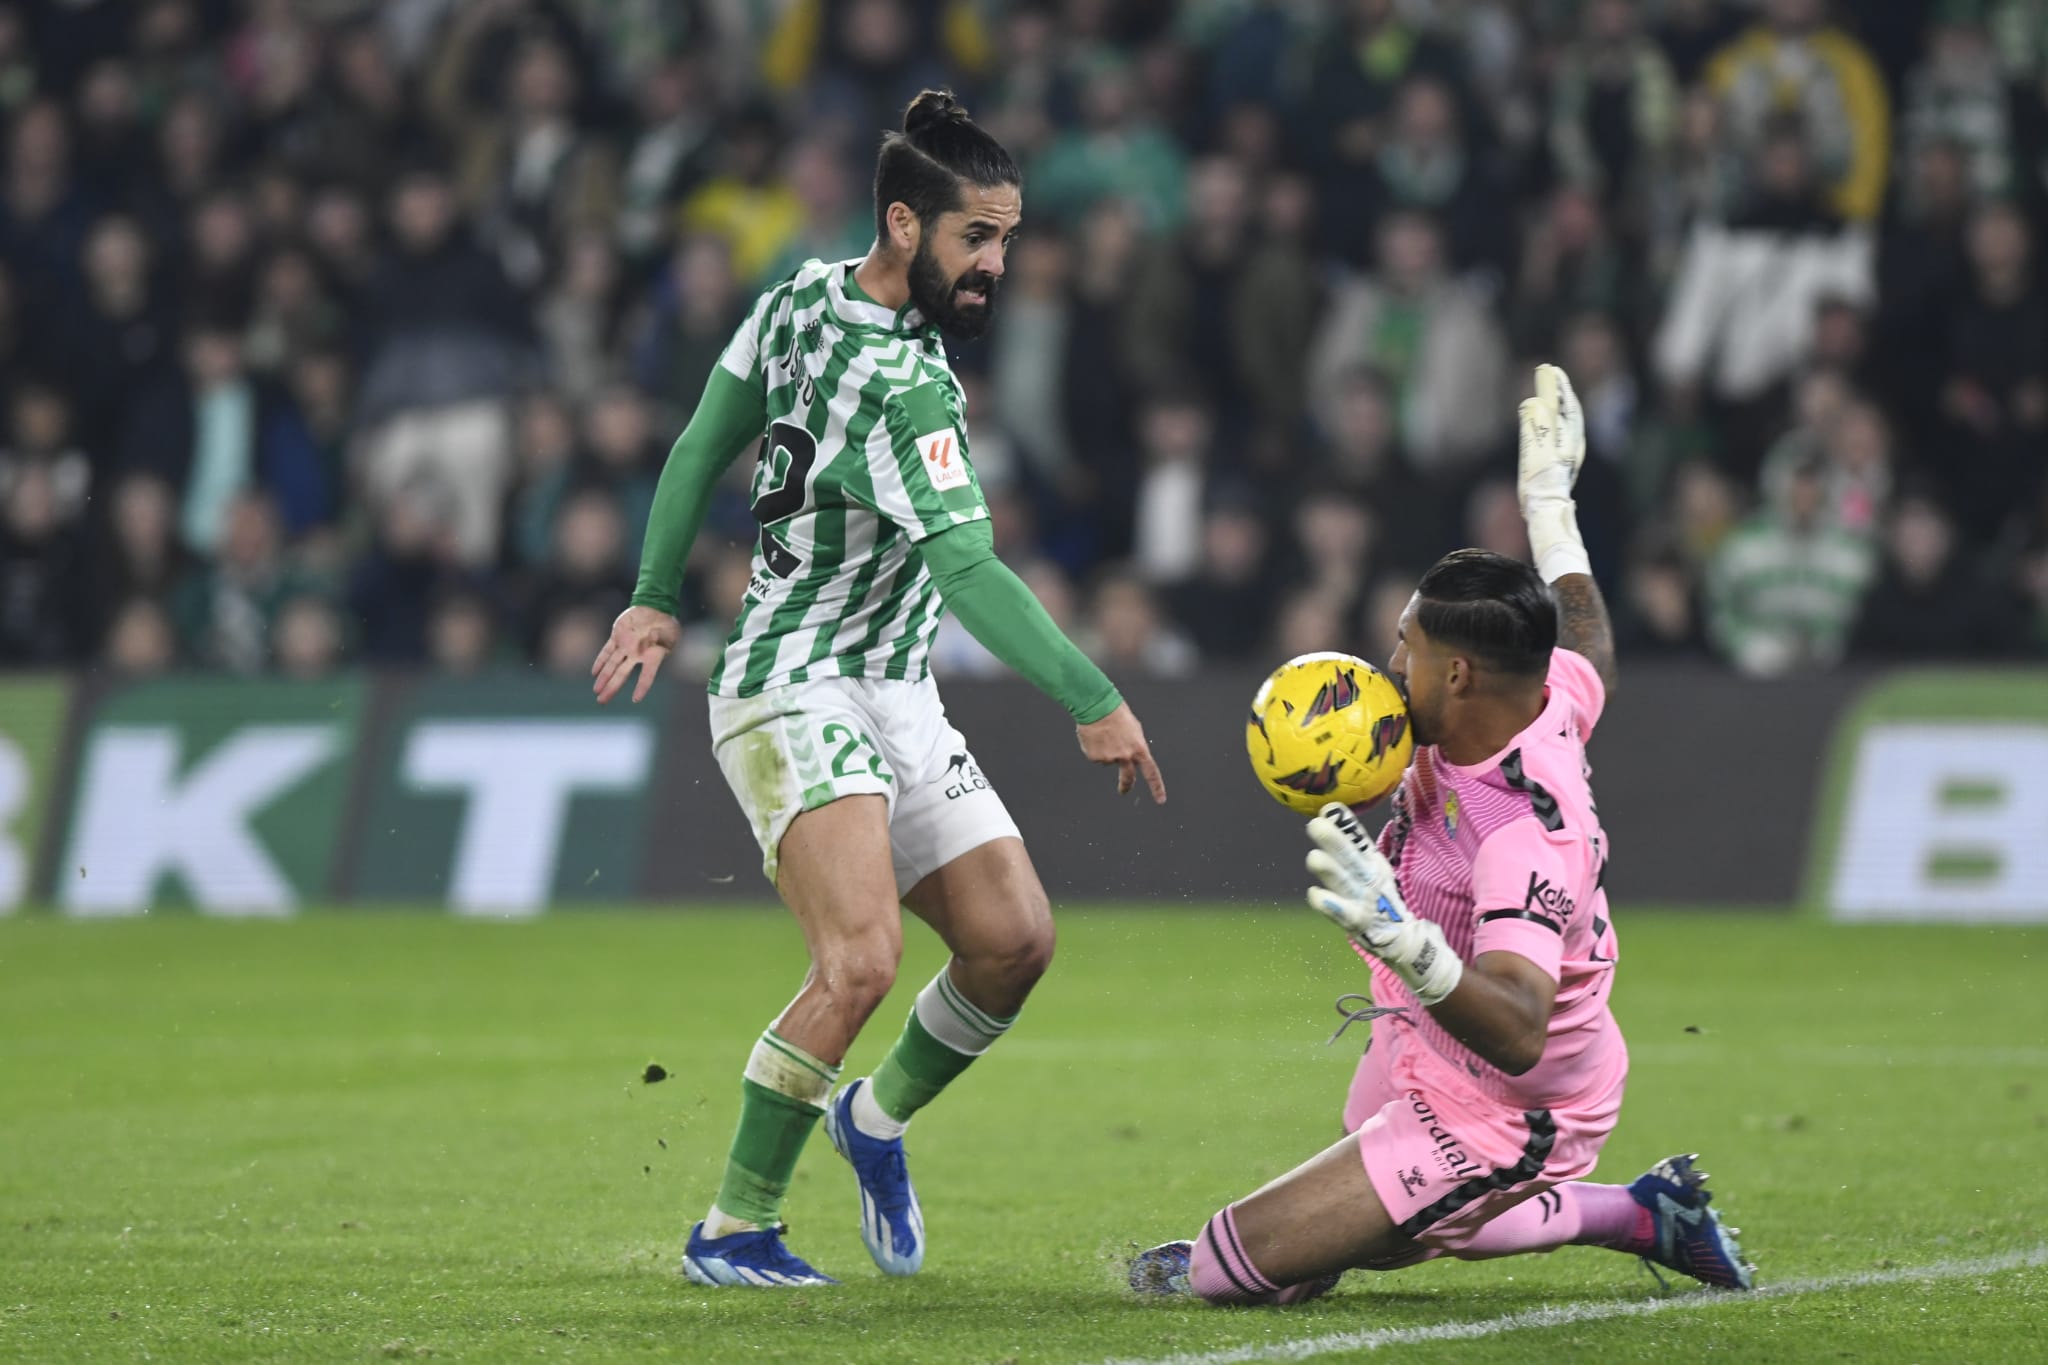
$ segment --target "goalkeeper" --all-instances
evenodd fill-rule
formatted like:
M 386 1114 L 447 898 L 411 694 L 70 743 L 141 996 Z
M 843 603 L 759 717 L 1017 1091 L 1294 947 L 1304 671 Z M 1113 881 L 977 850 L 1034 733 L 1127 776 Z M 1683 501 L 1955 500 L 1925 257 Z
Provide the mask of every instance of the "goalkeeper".
M 1628 1053 L 1608 1005 L 1618 946 L 1603 886 L 1606 845 L 1588 783 L 1584 750 L 1616 677 L 1611 626 L 1577 529 L 1571 491 L 1585 450 L 1580 409 L 1564 371 L 1543 365 L 1520 412 L 1519 494 L 1537 567 L 1474 549 L 1449 554 L 1425 575 L 1405 612 L 1389 671 L 1407 692 L 1417 748 L 1376 844 L 1350 810 L 1332 803 L 1310 825 L 1311 905 L 1345 930 L 1372 971 L 1373 1037 L 1349 1090 L 1342 1141 L 1211 1218 L 1196 1240 L 1151 1248 L 1133 1261 L 1130 1283 L 1141 1292 L 1193 1293 L 1211 1302 L 1293 1303 L 1326 1291 L 1347 1268 L 1395 1269 L 1442 1255 L 1479 1260 L 1576 1244 L 1611 1247 L 1717 1286 L 1749 1289 L 1752 1274 L 1688 1155 L 1669 1158 L 1627 1186 L 1586 1183 L 1620 1110 Z

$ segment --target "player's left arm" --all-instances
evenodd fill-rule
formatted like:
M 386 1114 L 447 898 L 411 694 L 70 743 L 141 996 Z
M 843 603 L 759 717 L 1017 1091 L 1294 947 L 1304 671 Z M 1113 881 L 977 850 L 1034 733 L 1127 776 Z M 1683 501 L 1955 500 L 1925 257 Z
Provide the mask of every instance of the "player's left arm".
M 1618 684 L 1618 667 L 1612 624 L 1602 593 L 1591 575 L 1575 573 L 1556 580 L 1552 585 L 1559 606 L 1559 645 L 1583 656 L 1593 665 L 1608 696 L 1612 695 Z
M 1618 683 L 1618 670 L 1611 619 L 1591 569 L 1577 522 L 1572 490 L 1585 458 L 1583 412 L 1567 375 L 1559 366 L 1540 365 L 1535 372 L 1535 396 L 1521 403 L 1518 449 L 1518 498 L 1539 572 L 1551 584 L 1559 606 L 1559 645 L 1582 655 L 1592 664 L 1610 696 Z
M 961 441 L 957 413 L 940 385 L 928 383 L 888 396 L 866 455 L 877 511 L 896 523 L 916 545 L 945 605 L 976 640 L 1017 673 L 1069 711 L 1085 758 L 1117 769 L 1120 795 L 1142 780 L 1157 804 L 1166 801 L 1164 782 L 1138 719 L 1105 674 L 1064 634 L 1021 580 L 996 556 L 985 502 Z

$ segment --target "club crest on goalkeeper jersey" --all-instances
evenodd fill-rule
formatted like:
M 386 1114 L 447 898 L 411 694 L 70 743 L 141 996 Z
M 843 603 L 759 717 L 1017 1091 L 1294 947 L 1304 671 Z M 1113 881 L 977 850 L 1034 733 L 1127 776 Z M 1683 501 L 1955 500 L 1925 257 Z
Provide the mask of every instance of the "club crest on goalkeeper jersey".
M 769 421 L 752 482 L 752 508 L 760 529 L 747 592 L 708 687 L 715 695 L 745 697 L 773 687 L 829 676 L 922 680 L 943 606 L 916 543 L 950 526 L 987 517 L 986 503 L 969 459 L 962 394 L 936 330 L 912 307 L 893 311 L 865 298 L 851 278 L 856 262 L 810 262 L 761 296 L 717 363 L 762 394 Z

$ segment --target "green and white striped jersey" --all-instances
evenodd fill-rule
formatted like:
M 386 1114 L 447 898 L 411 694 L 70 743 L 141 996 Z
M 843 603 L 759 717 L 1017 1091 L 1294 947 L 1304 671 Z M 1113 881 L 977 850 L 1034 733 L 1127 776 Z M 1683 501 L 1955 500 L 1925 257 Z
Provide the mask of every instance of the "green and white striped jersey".
M 962 395 L 936 332 L 912 307 L 894 311 L 868 300 L 851 280 L 857 262 L 811 262 L 761 296 L 719 360 L 724 369 L 762 393 L 769 422 L 753 481 L 753 511 L 761 526 L 748 589 L 708 689 L 716 695 L 743 697 L 823 675 L 921 681 L 943 607 L 916 544 L 933 533 L 987 516 L 986 503 L 968 459 Z

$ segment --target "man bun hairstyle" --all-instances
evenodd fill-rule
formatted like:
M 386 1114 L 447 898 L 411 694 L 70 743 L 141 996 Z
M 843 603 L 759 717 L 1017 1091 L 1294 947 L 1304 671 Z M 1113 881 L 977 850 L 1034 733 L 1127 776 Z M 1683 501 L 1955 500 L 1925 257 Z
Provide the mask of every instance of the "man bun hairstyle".
M 1535 569 L 1522 561 L 1482 549 L 1461 549 L 1443 557 L 1424 575 L 1417 589 L 1416 623 L 1440 647 L 1471 656 L 1490 669 L 1522 678 L 1545 677 L 1557 639 L 1557 610 L 1554 595 Z
M 1020 170 L 1007 150 L 974 122 L 949 89 L 925 89 L 912 100 L 904 112 L 901 131 L 887 133 L 883 139 L 875 171 L 874 200 L 878 236 L 887 237 L 886 213 L 891 203 L 904 202 L 923 223 L 960 206 L 963 182 L 979 186 L 1020 185 Z

